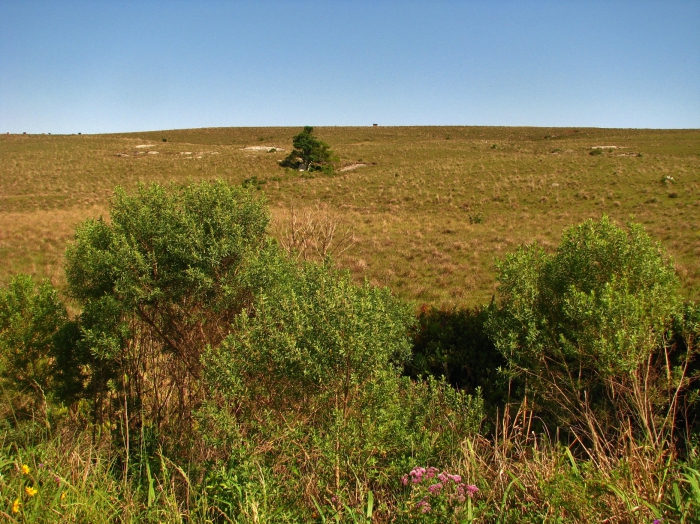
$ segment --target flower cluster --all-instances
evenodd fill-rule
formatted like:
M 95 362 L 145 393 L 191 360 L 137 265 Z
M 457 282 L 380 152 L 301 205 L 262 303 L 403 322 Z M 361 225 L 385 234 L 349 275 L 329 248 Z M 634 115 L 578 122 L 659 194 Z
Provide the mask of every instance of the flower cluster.
M 43 462 L 36 465 L 34 469 L 27 464 L 22 462 L 15 463 L 16 471 L 19 477 L 20 488 L 16 498 L 12 502 L 10 509 L 11 513 L 15 515 L 20 514 L 27 505 L 31 504 L 35 505 L 40 498 L 42 493 L 42 485 L 46 488 L 45 480 L 47 476 L 53 480 L 59 489 L 64 481 L 53 468 Z M 67 495 L 66 491 L 60 489 L 60 501 L 62 505 L 65 502 Z
M 30 477 L 26 481 L 22 481 L 22 484 L 28 483 L 24 487 L 24 492 L 28 498 L 31 498 L 38 494 L 38 489 L 31 485 L 33 482 L 31 474 L 31 468 L 26 464 L 17 464 L 18 469 L 22 476 Z M 11 507 L 11 511 L 13 514 L 17 514 L 21 512 L 22 501 L 20 497 L 14 499 Z
M 451 474 L 446 471 L 440 472 L 438 468 L 416 466 L 407 474 L 402 477 L 401 481 L 404 486 L 413 485 L 411 486 L 422 485 L 418 491 L 424 496 L 414 505 L 421 513 L 430 513 L 438 498 L 447 503 L 450 508 L 463 503 L 474 495 L 480 490 L 474 485 L 464 483 L 461 476 L 456 474 Z

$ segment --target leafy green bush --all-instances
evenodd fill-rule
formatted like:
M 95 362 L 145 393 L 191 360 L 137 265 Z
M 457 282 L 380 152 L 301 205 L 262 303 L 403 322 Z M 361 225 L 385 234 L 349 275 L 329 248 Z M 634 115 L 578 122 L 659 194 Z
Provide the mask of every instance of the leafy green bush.
M 264 204 L 242 188 L 229 186 L 222 182 L 202 183 L 168 190 L 156 184 L 139 187 L 136 195 L 130 196 L 118 188 L 110 206 L 111 221 L 87 219 L 77 230 L 75 240 L 66 253 L 66 270 L 69 294 L 81 302 L 84 308 L 79 320 L 80 339 L 74 344 L 79 351 L 63 356 L 85 375 L 80 382 L 93 384 L 94 399 L 99 402 L 108 397 L 118 402 L 120 416 L 126 418 L 131 413 L 145 412 L 148 420 L 157 426 L 167 421 L 174 427 L 189 420 L 191 409 L 201 398 L 201 353 L 207 345 L 218 346 L 229 332 L 232 318 L 252 301 L 252 293 L 241 280 L 248 259 L 256 257 L 267 244 L 265 235 L 268 217 Z
M 692 428 L 698 401 L 700 306 L 679 301 L 673 269 L 661 250 L 636 224 L 622 230 L 605 217 L 570 229 L 555 254 L 529 245 L 499 263 L 500 302 L 485 309 L 445 311 L 423 308 L 418 318 L 386 289 L 354 284 L 349 274 L 334 269 L 328 259 L 321 265 L 297 262 L 265 235 L 267 216 L 262 203 L 241 188 L 205 183 L 182 188 L 141 187 L 134 197 L 119 191 L 112 204 L 112 221 L 90 220 L 80 226 L 68 254 L 68 288 L 83 310 L 71 320 L 53 287 L 21 275 L 0 291 L 0 373 L 7 396 L 32 398 L 34 414 L 56 400 L 93 405 L 96 422 L 76 432 L 76 406 L 53 411 L 71 414 L 49 426 L 41 417 L 0 419 L 0 511 L 17 521 L 290 522 L 330 521 L 377 522 L 469 522 L 600 521 L 614 515 L 618 520 L 691 522 L 700 502 L 697 437 L 690 436 L 684 453 L 675 443 L 680 426 Z M 485 412 L 480 390 L 496 405 L 503 399 L 496 370 L 502 365 L 527 386 L 528 402 L 517 415 L 494 420 L 501 431 L 492 439 L 479 434 Z M 597 453 L 575 457 L 576 449 L 529 430 L 536 414 L 572 429 L 579 443 L 592 443 Z
M 5 289 L 0 289 L 0 375 L 7 386 L 12 390 L 19 392 L 30 392 L 34 400 L 34 406 L 45 413 L 46 396 L 52 383 L 52 361 L 54 340 L 67 321 L 67 313 L 54 288 L 47 280 L 37 287 L 33 279 L 26 275 L 20 275 L 13 278 Z
M 353 284 L 349 276 L 326 265 L 298 264 L 278 256 L 260 260 L 259 272 L 253 270 L 248 274 L 264 288 L 253 307 L 240 314 L 230 335 L 219 348 L 209 348 L 204 357 L 207 385 L 212 400 L 202 412 L 203 431 L 209 439 L 216 438 L 222 461 L 238 455 L 240 461 L 261 460 L 308 490 L 306 497 L 332 506 L 332 498 L 359 503 L 354 485 L 369 486 L 376 491 L 386 490 L 410 464 L 412 454 L 426 460 L 454 453 L 464 435 L 477 431 L 482 418 L 481 400 L 453 390 L 447 384 L 434 381 L 415 383 L 400 376 L 401 366 L 410 354 L 408 330 L 414 319 L 409 309 L 384 289 Z
M 469 214 L 469 223 L 472 224 L 479 224 L 483 223 L 484 219 L 482 214 L 480 213 L 476 213 L 474 214 Z
M 678 424 L 679 427 L 687 428 L 691 442 L 688 446 L 692 443 L 696 454 L 700 455 L 700 445 L 698 441 L 700 434 L 700 358 L 695 358 L 700 344 L 700 304 L 693 302 L 685 302 L 681 312 L 674 318 L 673 337 L 670 341 L 678 350 L 669 356 L 671 365 L 675 369 L 681 369 L 685 368 L 684 373 L 688 378 L 688 382 L 684 385 L 684 389 L 679 396 L 679 404 L 683 406 Z M 693 467 L 700 468 L 700 459 Z
M 242 187 L 247 188 L 254 188 L 257 190 L 261 190 L 266 183 L 267 183 L 267 179 L 258 179 L 257 176 L 253 176 L 253 177 L 245 179 L 242 184 Z
M 497 348 L 507 360 L 511 371 L 527 380 L 528 387 L 555 417 L 557 423 L 588 436 L 598 452 L 603 452 L 601 437 L 610 437 L 631 431 L 655 448 L 668 444 L 667 437 L 674 429 L 678 395 L 688 384 L 688 366 L 696 349 L 692 347 L 674 368 L 669 357 L 678 348 L 669 342 L 668 335 L 681 304 L 677 291 L 677 280 L 673 267 L 658 244 L 652 241 L 639 225 L 630 224 L 626 231 L 604 216 L 600 221 L 590 220 L 565 232 L 560 246 L 552 256 L 537 246 L 527 246 L 508 256 L 497 267 L 501 305 L 494 310 L 488 324 Z

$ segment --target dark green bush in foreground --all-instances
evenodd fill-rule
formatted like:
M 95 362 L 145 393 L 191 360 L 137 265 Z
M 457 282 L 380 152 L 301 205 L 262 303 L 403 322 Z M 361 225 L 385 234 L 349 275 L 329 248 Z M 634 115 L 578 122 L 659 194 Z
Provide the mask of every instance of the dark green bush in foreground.
M 69 293 L 82 304 L 83 310 L 79 318 L 80 336 L 75 345 L 81 358 L 73 370 L 80 373 L 86 399 L 94 403 L 94 411 L 101 416 L 118 417 L 130 428 L 140 425 L 142 416 L 149 425 L 168 431 L 168 427 L 180 435 L 190 425 L 192 413 L 203 399 L 201 353 L 207 345 L 218 346 L 230 331 L 230 326 L 237 314 L 253 302 L 253 292 L 241 278 L 249 261 L 269 247 L 265 234 L 269 219 L 264 204 L 245 190 L 219 182 L 167 189 L 157 185 L 140 187 L 136 195 L 131 196 L 118 189 L 110 207 L 111 221 L 88 220 L 77 229 L 75 242 L 68 248 L 66 268 Z
M 499 351 L 507 359 L 510 371 L 523 379 L 551 422 L 568 429 L 594 447 L 595 453 L 606 454 L 605 443 L 630 433 L 662 454 L 672 437 L 684 394 L 693 379 L 692 366 L 698 350 L 694 343 L 681 347 L 673 341 L 673 330 L 684 332 L 682 310 L 675 271 L 658 244 L 652 241 L 639 225 L 631 224 L 628 230 L 620 228 L 605 216 L 599 221 L 590 220 L 565 232 L 562 243 L 554 254 L 548 254 L 538 246 L 527 246 L 506 257 L 498 266 L 501 301 L 499 307 L 494 309 L 487 326 Z
M 49 282 L 44 282 L 36 288 L 32 277 L 21 275 L 12 279 L 7 289 L 0 289 L 0 376 L 9 390 L 27 397 L 33 409 L 46 413 L 46 396 L 54 385 L 53 377 L 52 360 L 56 338 L 67 321 L 66 309 L 60 300 L 57 292 Z
M 407 331 L 413 320 L 410 310 L 384 289 L 354 285 L 349 276 L 326 265 L 297 264 L 287 259 L 265 260 L 258 270 L 275 282 L 257 297 L 254 308 L 237 317 L 232 333 L 219 348 L 209 348 L 204 359 L 208 389 L 214 393 L 202 415 L 205 438 L 215 443 L 216 450 L 241 461 L 260 461 L 296 486 L 288 495 L 303 493 L 320 504 L 333 506 L 333 499 L 354 505 L 362 502 L 355 487 L 358 483 L 377 493 L 387 494 L 416 459 L 421 462 L 445 460 L 459 450 L 462 436 L 477 433 L 482 417 L 481 400 L 453 390 L 446 384 L 433 380 L 423 383 L 401 378 L 400 370 L 410 351 Z

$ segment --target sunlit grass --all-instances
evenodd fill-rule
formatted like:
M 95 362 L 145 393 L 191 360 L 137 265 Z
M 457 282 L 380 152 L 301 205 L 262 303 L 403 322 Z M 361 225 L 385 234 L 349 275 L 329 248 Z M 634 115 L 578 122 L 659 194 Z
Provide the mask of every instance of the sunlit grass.
M 672 254 L 687 297 L 698 299 L 700 288 L 700 132 L 696 130 L 632 130 L 459 127 L 316 128 L 318 137 L 328 142 L 340 157 L 339 167 L 361 162 L 368 165 L 332 176 L 312 178 L 277 166 L 285 151 L 243 150 L 247 146 L 268 146 L 289 149 L 297 128 L 222 128 L 92 136 L 0 135 L 0 254 L 3 259 L 0 284 L 22 270 L 61 283 L 61 255 L 77 221 L 106 212 L 109 197 L 116 184 L 130 189 L 140 182 L 181 182 L 220 178 L 235 184 L 255 177 L 270 203 L 274 219 L 283 220 L 292 202 L 299 211 L 325 202 L 354 228 L 357 242 L 337 260 L 358 278 L 389 286 L 405 298 L 442 305 L 485 303 L 494 294 L 493 261 L 520 243 L 536 242 L 553 247 L 566 227 L 605 213 L 621 223 L 633 216 Z M 594 146 L 617 146 L 593 155 Z

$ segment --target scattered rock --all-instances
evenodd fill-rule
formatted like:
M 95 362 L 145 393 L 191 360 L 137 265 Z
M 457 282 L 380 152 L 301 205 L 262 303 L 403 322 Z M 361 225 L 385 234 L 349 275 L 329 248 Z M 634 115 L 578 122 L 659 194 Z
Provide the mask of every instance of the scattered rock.
M 156 155 L 160 153 L 157 151 L 148 151 L 148 154 L 151 155 Z
M 142 144 L 140 145 L 136 145 L 135 148 L 151 148 L 155 146 L 152 144 Z
M 355 170 L 355 169 L 367 166 L 367 164 L 363 163 L 355 163 L 342 168 L 338 171 L 343 172 L 345 172 Z
M 282 148 L 280 148 L 276 146 L 248 146 L 240 149 L 242 150 L 257 151 L 275 152 L 279 152 L 286 151 Z

